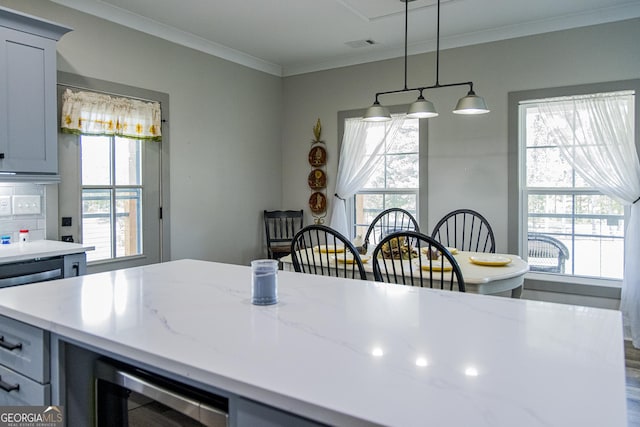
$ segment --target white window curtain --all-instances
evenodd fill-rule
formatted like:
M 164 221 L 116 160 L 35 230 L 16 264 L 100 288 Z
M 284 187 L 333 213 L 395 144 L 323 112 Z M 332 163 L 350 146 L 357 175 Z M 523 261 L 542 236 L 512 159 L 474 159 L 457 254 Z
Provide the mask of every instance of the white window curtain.
M 634 94 L 629 91 L 609 94 L 597 94 L 573 99 L 541 104 L 540 108 L 546 124 L 549 128 L 563 155 L 585 181 L 608 196 L 616 199 L 630 208 L 625 235 L 624 270 L 621 305 L 625 328 L 625 337 L 631 337 L 634 347 L 640 347 L 640 256 L 640 176 L 640 164 L 635 146 L 634 125 Z
M 61 128 L 63 132 L 68 133 L 90 135 L 113 135 L 130 138 L 161 141 L 161 115 L 160 102 L 148 102 L 129 98 L 115 97 L 106 94 L 83 91 L 73 91 L 67 88 L 62 97 L 63 101 L 61 119 Z
M 365 185 L 376 169 L 380 167 L 385 153 L 392 150 L 397 132 L 404 125 L 405 115 L 393 116 L 391 121 L 383 122 L 367 122 L 360 119 L 352 119 L 346 120 L 339 161 L 333 208 L 330 223 L 331 227 L 350 239 L 352 237 L 349 229 L 345 201 L 353 196 Z

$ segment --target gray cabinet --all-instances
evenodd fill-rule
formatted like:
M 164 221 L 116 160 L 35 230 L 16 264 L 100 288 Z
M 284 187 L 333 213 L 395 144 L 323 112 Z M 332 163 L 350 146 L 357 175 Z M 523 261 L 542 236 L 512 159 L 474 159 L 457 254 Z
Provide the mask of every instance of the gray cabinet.
M 57 150 L 56 52 L 56 41 L 71 29 L 32 16 L 23 14 L 4 8 L 0 8 L 0 87 L 0 155 L 0 172 L 7 172 L 56 175 L 58 171 Z
M 0 406 L 15 405 L 49 405 L 51 401 L 50 368 L 50 337 L 49 332 L 0 315 Z
M 82 251 L 82 253 L 67 255 L 64 258 L 63 277 L 73 277 L 87 274 L 86 273 L 86 253 Z

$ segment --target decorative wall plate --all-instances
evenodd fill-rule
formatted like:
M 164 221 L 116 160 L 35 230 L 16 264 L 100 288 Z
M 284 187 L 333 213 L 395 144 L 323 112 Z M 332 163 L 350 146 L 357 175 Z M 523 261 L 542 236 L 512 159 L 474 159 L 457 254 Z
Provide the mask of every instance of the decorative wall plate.
M 310 195 L 309 201 L 309 206 L 311 210 L 314 214 L 320 214 L 326 211 L 326 197 L 323 193 L 319 192 L 315 192 Z
M 309 164 L 314 167 L 317 167 L 325 165 L 327 156 L 325 148 L 321 146 L 315 146 L 311 148 L 308 156 Z
M 308 176 L 308 184 L 310 188 L 315 190 L 322 189 L 326 187 L 326 175 L 324 171 L 320 169 L 313 169 Z

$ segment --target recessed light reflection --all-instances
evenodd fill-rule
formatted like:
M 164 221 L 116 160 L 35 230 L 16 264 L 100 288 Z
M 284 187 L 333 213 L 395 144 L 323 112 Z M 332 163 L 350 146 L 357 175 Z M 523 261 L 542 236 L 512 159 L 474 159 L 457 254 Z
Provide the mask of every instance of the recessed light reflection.
M 465 375 L 469 376 L 474 377 L 478 376 L 478 370 L 474 367 L 467 367 L 465 370 Z
M 380 357 L 384 355 L 382 348 L 378 347 L 374 347 L 371 353 L 373 356 Z
M 410 292 L 411 290 L 409 286 L 399 285 L 388 285 L 390 286 L 386 286 L 385 291 L 386 291 L 386 295 L 390 297 L 398 297 L 403 296 Z
M 418 357 L 415 362 L 416 366 L 420 367 L 424 367 L 428 365 L 428 362 L 426 358 L 422 357 Z

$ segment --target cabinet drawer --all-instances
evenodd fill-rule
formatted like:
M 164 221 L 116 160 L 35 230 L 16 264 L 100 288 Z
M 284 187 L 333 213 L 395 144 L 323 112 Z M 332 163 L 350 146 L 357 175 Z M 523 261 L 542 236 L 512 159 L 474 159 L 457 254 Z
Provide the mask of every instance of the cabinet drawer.
M 36 381 L 40 383 L 48 383 L 50 378 L 49 357 L 49 333 L 41 329 L 6 317 L 0 316 L 0 350 L 0 364 L 12 370 Z
M 41 384 L 0 365 L 0 406 L 50 405 L 50 384 Z M 9 386 L 17 386 L 17 389 L 8 391 L 3 388 Z

